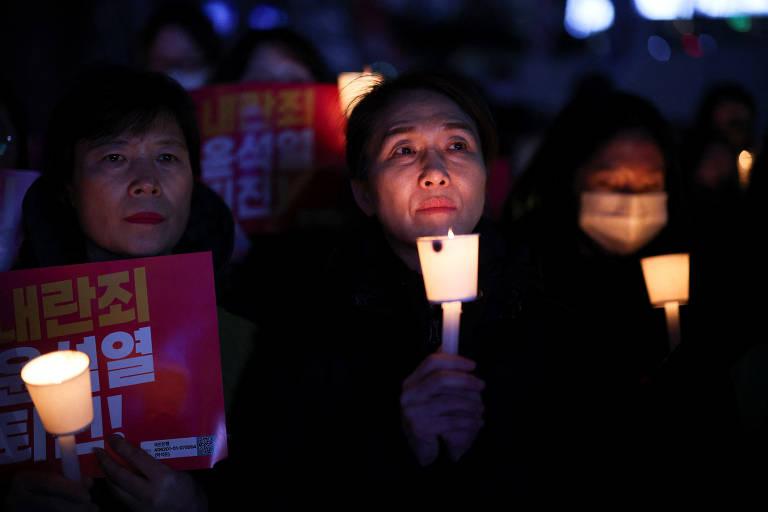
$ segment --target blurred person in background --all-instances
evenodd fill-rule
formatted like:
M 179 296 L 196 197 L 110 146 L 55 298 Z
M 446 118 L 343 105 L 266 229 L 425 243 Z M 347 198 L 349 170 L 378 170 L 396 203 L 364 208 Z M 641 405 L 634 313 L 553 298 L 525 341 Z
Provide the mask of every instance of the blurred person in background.
M 683 171 L 693 240 L 706 246 L 706 251 L 717 251 L 720 244 L 729 242 L 730 232 L 741 217 L 742 192 L 747 186 L 748 174 L 741 176 L 745 171 L 738 168 L 745 163 L 740 161 L 740 155 L 745 151 L 749 153 L 750 168 L 757 154 L 756 127 L 757 112 L 754 98 L 743 86 L 733 83 L 715 85 L 706 92 L 700 103 L 694 124 L 686 136 L 683 149 Z
M 37 173 L 30 170 L 27 148 L 27 128 L 22 106 L 8 82 L 0 77 L 0 271 L 8 270 L 12 266 L 21 242 L 21 203 L 26 190 L 37 177 Z
M 700 103 L 694 127 L 701 132 L 709 132 L 718 134 L 733 150 L 751 149 L 755 147 L 756 125 L 757 114 L 755 101 L 751 94 L 741 85 L 734 83 L 714 85 L 705 94 Z
M 176 80 L 187 90 L 197 89 L 210 82 L 218 64 L 221 52 L 221 43 L 210 21 L 195 2 L 174 1 L 163 5 L 150 15 L 141 34 L 140 65 L 143 69 L 164 73 Z
M 272 322 L 280 316 L 279 312 L 286 304 L 289 308 L 293 300 L 290 291 L 294 286 L 286 286 L 286 279 L 297 274 L 296 269 L 306 267 L 311 254 L 322 260 L 341 227 L 357 214 L 342 168 L 318 168 L 311 166 L 300 173 L 273 170 L 274 189 L 278 190 L 281 198 L 291 198 L 291 203 L 278 205 L 284 210 L 280 227 L 274 232 L 247 235 L 238 228 L 236 243 L 241 249 L 235 257 L 236 266 L 231 280 L 233 290 L 230 308 L 242 315 L 254 319 L 260 325 Z M 291 85 L 309 85 L 328 82 L 330 74 L 320 50 L 306 37 L 292 29 L 282 27 L 265 30 L 250 30 L 241 36 L 223 60 L 215 79 L 216 83 L 268 84 L 280 86 Z M 248 291 L 256 284 L 266 293 L 254 294 Z M 324 216 L 316 215 L 310 210 L 324 208 Z M 339 117 L 339 131 L 344 128 Z M 296 175 L 303 177 L 299 180 L 294 179 Z
M 639 259 L 650 256 L 689 250 L 681 206 L 682 200 L 676 148 L 668 124 L 650 102 L 628 93 L 607 90 L 599 94 L 584 93 L 574 97 L 555 119 L 530 164 L 509 197 L 506 209 L 506 230 L 512 244 L 527 243 L 546 290 L 576 310 L 594 336 L 578 341 L 585 359 L 592 359 L 596 385 L 608 390 L 602 448 L 594 454 L 606 457 L 606 479 L 625 491 L 643 489 L 652 497 L 673 494 L 697 482 L 695 475 L 713 477 L 706 471 L 719 468 L 715 462 L 726 456 L 734 427 L 733 402 L 726 366 L 716 359 L 722 346 L 703 339 L 692 314 L 700 298 L 695 293 L 681 313 L 682 344 L 671 353 L 664 312 L 651 306 Z M 708 438 L 711 450 L 706 456 L 695 456 L 697 443 Z M 698 269 L 693 262 L 692 277 Z M 667 479 L 678 482 L 671 487 Z
M 638 338 L 633 342 L 625 342 L 626 364 L 632 366 L 631 379 L 638 380 L 648 375 L 667 355 L 668 349 L 662 317 L 657 318 L 649 302 L 639 262 L 640 257 L 671 251 L 679 246 L 675 223 L 679 214 L 679 186 L 673 142 L 666 123 L 654 107 L 639 97 L 613 91 L 599 95 L 580 95 L 567 105 L 553 123 L 507 201 L 505 222 L 508 233 L 515 240 L 530 242 L 541 276 L 549 287 L 569 303 L 579 304 L 587 292 L 594 300 L 590 304 L 595 306 L 599 297 L 612 297 L 612 302 L 602 306 L 640 316 L 630 323 L 645 331 L 633 333 Z M 612 314 L 596 313 L 599 318 L 613 318 Z
M 764 483 L 768 475 L 764 461 L 768 455 L 768 342 L 764 334 L 765 326 L 763 318 L 765 301 L 763 297 L 768 284 L 768 268 L 765 263 L 764 235 L 768 216 L 768 155 L 765 150 L 768 139 L 763 139 L 763 153 L 757 157 L 751 175 L 750 185 L 745 194 L 741 222 L 733 227 L 735 243 L 728 246 L 730 253 L 718 262 L 727 268 L 722 279 L 730 286 L 722 286 L 723 294 L 733 305 L 733 317 L 738 319 L 730 330 L 733 337 L 743 340 L 742 351 L 733 367 L 732 372 L 743 434 L 740 439 L 741 456 L 745 462 L 741 490 L 747 500 L 764 500 Z
M 9 83 L 0 77 L 0 169 L 28 169 L 27 139 L 25 118 L 21 104 L 12 90 Z
M 268 30 L 251 30 L 243 35 L 224 59 L 217 73 L 216 81 L 225 83 L 242 82 L 281 83 L 316 83 L 329 81 L 329 74 L 322 56 L 315 46 L 307 39 L 298 33 L 288 28 L 276 28 Z

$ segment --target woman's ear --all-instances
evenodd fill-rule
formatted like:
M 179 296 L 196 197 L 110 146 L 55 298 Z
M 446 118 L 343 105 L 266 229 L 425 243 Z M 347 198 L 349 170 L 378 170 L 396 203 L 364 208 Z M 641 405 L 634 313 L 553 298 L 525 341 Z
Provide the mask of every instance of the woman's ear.
M 372 199 L 369 187 L 369 183 L 365 180 L 353 179 L 351 182 L 351 186 L 354 198 L 358 206 L 367 216 L 373 216 L 376 212 L 375 203 Z

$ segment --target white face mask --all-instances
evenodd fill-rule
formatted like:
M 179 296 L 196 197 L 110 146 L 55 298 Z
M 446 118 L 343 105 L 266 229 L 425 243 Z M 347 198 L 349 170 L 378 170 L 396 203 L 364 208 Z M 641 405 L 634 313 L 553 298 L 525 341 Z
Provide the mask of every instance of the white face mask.
M 666 192 L 630 194 L 603 192 L 586 192 L 581 194 L 581 203 L 579 225 L 585 233 L 608 252 L 623 255 L 632 254 L 652 240 L 667 224 L 667 196 Z
M 167 70 L 166 74 L 178 82 L 186 90 L 191 90 L 199 88 L 205 85 L 207 81 L 209 73 L 207 69 L 201 69 L 194 71 L 189 71 L 182 69 L 175 68 Z

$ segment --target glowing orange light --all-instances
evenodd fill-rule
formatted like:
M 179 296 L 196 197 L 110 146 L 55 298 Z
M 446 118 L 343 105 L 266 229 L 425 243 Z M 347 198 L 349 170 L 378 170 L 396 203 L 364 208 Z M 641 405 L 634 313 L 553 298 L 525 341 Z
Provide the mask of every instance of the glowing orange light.
M 362 72 L 347 72 L 339 74 L 337 82 L 339 91 L 340 103 L 342 113 L 348 117 L 353 109 L 363 96 L 370 92 L 373 87 L 383 81 L 383 76 L 378 73 L 374 73 L 368 68 Z
M 739 181 L 742 188 L 746 189 L 749 184 L 751 172 L 754 160 L 752 153 L 746 150 L 742 150 L 739 155 L 737 164 L 739 176 Z

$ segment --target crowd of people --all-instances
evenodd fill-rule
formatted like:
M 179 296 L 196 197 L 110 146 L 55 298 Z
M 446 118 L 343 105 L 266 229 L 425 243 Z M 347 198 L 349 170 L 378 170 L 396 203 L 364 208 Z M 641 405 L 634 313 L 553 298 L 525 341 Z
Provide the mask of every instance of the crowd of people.
M 650 101 L 602 83 L 579 89 L 549 125 L 524 171 L 513 182 L 500 218 L 489 218 L 486 198 L 491 167 L 508 156 L 500 146 L 492 110 L 472 82 L 449 74 L 415 70 L 382 81 L 361 98 L 346 123 L 346 184 L 359 213 L 334 231 L 251 238 L 253 254 L 232 265 L 236 226 L 225 202 L 201 180 L 200 135 L 189 90 L 213 83 L 250 82 L 315 83 L 329 78 L 318 50 L 288 28 L 249 33 L 226 55 L 203 14 L 164 8 L 148 20 L 136 69 L 105 67 L 87 70 L 62 98 L 50 118 L 40 178 L 26 191 L 22 216 L 23 238 L 14 270 L 211 250 L 217 286 L 221 354 L 230 456 L 209 471 L 173 471 L 124 438 L 109 439 L 110 450 L 95 453 L 105 478 L 75 482 L 53 473 L 20 472 L 2 489 L 8 510 L 172 510 L 289 509 L 324 503 L 339 509 L 420 506 L 485 509 L 530 502 L 538 505 L 656 503 L 673 498 L 693 503 L 761 494 L 768 423 L 768 354 L 761 332 L 759 294 L 763 282 L 758 243 L 767 161 L 756 135 L 757 105 L 741 87 L 729 85 L 712 89 L 689 131 L 676 130 Z M 480 233 L 478 299 L 463 306 L 459 355 L 441 352 L 441 309 L 427 300 L 415 243 L 418 236 L 445 235 L 450 227 L 457 234 Z M 671 347 L 663 312 L 650 302 L 640 263 L 643 257 L 682 252 L 691 254 L 690 299 L 681 312 L 682 343 Z M 10 140 L 23 141 L 24 125 L 10 96 L 0 97 L 0 120 Z M 0 138 L 0 164 L 7 169 L 25 168 L 28 157 L 23 142 L 6 147 Z M 149 225 L 130 223 L 132 213 L 158 211 L 164 222 Z M 745 173 L 742 152 L 748 151 L 755 164 Z M 246 296 L 259 289 L 258 305 Z

